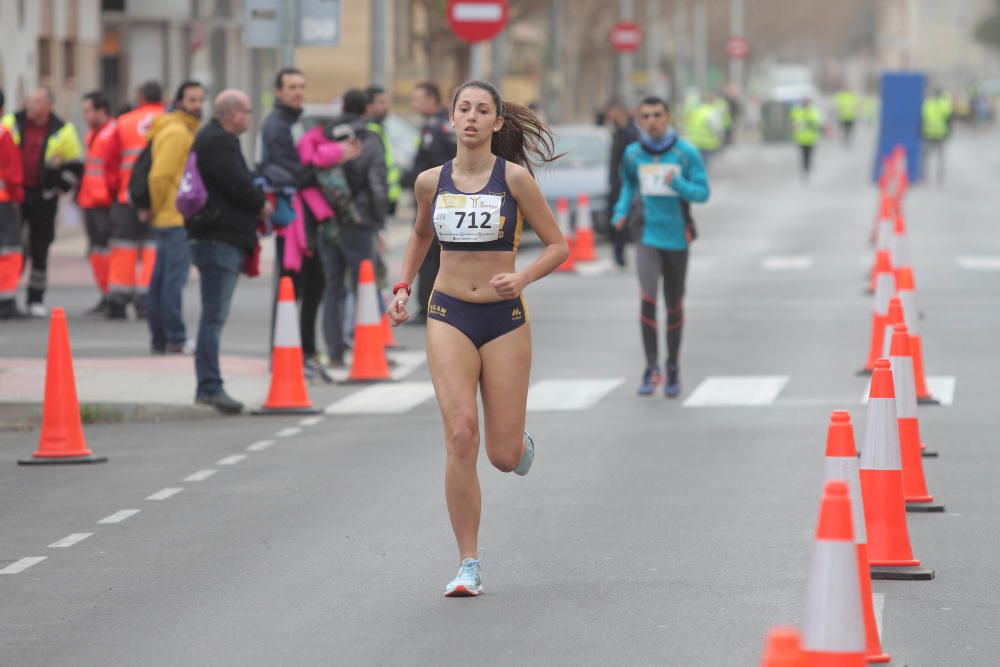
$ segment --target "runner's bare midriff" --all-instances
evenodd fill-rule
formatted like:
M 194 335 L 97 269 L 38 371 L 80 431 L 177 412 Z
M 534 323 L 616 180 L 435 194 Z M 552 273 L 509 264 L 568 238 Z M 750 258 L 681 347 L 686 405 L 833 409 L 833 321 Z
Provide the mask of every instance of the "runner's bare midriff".
M 439 271 L 434 288 L 454 298 L 469 302 L 485 303 L 503 300 L 489 282 L 494 276 L 501 273 L 511 273 L 515 271 L 515 253 L 508 251 L 442 251 Z

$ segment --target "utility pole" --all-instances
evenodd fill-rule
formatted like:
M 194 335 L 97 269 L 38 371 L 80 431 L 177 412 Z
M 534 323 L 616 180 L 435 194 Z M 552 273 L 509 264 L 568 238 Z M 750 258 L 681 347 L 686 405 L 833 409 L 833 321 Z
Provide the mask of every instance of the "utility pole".
M 744 0 L 731 0 L 730 5 L 730 37 L 738 37 L 746 39 L 745 28 L 745 9 Z M 742 95 L 742 91 L 744 78 L 744 58 L 729 56 L 729 83 L 735 87 L 735 91 L 737 95 Z
M 708 28 L 707 21 L 707 0 L 695 0 L 694 15 L 694 66 L 696 83 L 702 96 L 707 92 L 708 56 L 707 32 Z
M 386 86 L 386 21 L 385 0 L 371 0 L 372 39 L 371 44 L 371 80 L 374 85 Z M 297 3 L 289 2 L 287 7 Z
M 483 78 L 482 57 L 483 50 L 482 46 L 482 42 L 476 42 L 470 45 L 469 80 L 480 80 Z
M 659 12 L 660 6 L 660 0 L 646 0 L 646 15 L 644 35 L 646 50 L 647 94 L 662 96 L 664 92 L 661 85 L 660 66 Z
M 632 53 L 619 53 L 619 94 L 621 101 L 630 107 L 633 105 L 633 96 L 632 75 L 634 64 L 634 58 Z M 621 0 L 620 19 L 623 21 L 634 21 L 635 15 L 634 4 L 634 0 Z M 644 39 L 650 39 L 647 34 Z
M 550 123 L 560 123 L 562 118 L 563 72 L 563 30 L 564 0 L 551 0 L 548 17 L 548 71 L 543 78 L 543 100 L 545 116 Z
M 294 67 L 295 63 L 295 52 L 298 35 L 297 34 L 298 12 L 298 1 L 284 3 L 284 9 L 283 13 L 285 19 L 283 27 L 282 63 L 284 67 Z

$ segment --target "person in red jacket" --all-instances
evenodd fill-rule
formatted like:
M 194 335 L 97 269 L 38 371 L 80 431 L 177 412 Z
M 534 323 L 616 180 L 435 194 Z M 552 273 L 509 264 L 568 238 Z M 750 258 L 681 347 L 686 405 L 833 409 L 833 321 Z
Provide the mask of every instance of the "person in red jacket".
M 27 315 L 17 309 L 15 299 L 16 291 L 22 268 L 22 252 L 20 236 L 20 217 L 19 206 L 24 197 L 23 186 L 22 161 L 18 147 L 7 128 L 0 124 L 0 320 L 15 319 L 24 319 Z M 5 99 L 2 89 L 0 89 L 0 116 L 2 116 Z
M 86 314 L 92 315 L 105 315 L 109 309 L 108 290 L 108 276 L 110 260 L 109 242 L 111 234 L 111 205 L 118 193 L 118 171 L 117 156 L 113 154 L 117 125 L 110 115 L 108 102 L 101 93 L 95 91 L 84 96 L 82 103 L 83 117 L 89 128 L 85 139 L 86 153 L 83 174 L 77 198 L 77 202 L 83 211 L 89 243 L 88 254 L 94 277 L 101 295 L 98 304 Z
M 155 82 L 148 82 L 139 87 L 137 108 L 117 118 L 116 146 L 114 152 L 118 161 L 118 197 L 111 207 L 112 232 L 110 241 L 111 255 L 109 270 L 109 308 L 106 316 L 111 319 L 126 319 L 126 305 L 133 303 L 137 318 L 142 319 L 146 317 L 146 295 L 153 272 L 156 252 L 149 219 L 140 220 L 139 213 L 128 202 L 128 188 L 135 162 L 147 144 L 146 135 L 155 119 L 165 113 L 161 86 Z

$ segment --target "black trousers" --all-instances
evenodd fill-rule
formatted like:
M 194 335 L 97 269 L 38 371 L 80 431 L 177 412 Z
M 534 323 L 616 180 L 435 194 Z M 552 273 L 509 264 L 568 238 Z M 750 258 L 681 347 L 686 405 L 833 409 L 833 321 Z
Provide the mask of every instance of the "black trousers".
M 814 146 L 810 145 L 800 145 L 802 162 L 801 163 L 801 172 L 804 177 L 810 174 L 812 167 L 812 159 Z
M 55 220 L 59 198 L 54 193 L 50 198 L 46 198 L 41 189 L 27 189 L 21 209 L 22 215 L 22 224 L 28 227 L 28 246 L 25 253 L 25 266 L 30 259 L 31 265 L 28 289 L 28 304 L 42 303 L 47 286 L 47 266 L 49 249 L 55 237 Z
M 299 311 L 300 338 L 303 356 L 307 358 L 316 354 L 316 324 L 326 282 L 322 262 L 317 253 L 303 257 L 302 269 L 297 272 L 286 271 L 283 264 L 284 248 L 284 237 L 275 235 L 275 275 L 282 277 L 286 276 L 291 277 L 295 291 L 296 300 L 300 302 Z M 276 312 L 279 280 L 275 280 L 272 304 L 271 327 L 271 345 L 273 348 L 274 323 Z

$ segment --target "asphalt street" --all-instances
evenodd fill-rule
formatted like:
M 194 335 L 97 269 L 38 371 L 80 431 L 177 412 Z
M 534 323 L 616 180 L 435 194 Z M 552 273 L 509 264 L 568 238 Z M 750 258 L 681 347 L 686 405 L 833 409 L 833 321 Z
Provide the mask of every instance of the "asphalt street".
M 444 503 L 441 423 L 425 366 L 419 364 L 400 384 L 309 388 L 324 414 L 314 419 L 245 417 L 87 427 L 88 444 L 111 461 L 101 466 L 25 468 L 14 465 L 37 445 L 37 433 L 0 433 L 0 568 L 22 571 L 0 576 L 5 621 L 0 628 L 0 665 L 599 665 L 742 666 L 756 664 L 767 628 L 800 621 L 823 476 L 823 453 L 830 410 L 850 409 L 860 445 L 866 380 L 855 375 L 867 352 L 872 300 L 864 291 L 877 193 L 869 181 L 873 136 L 867 132 L 848 150 L 830 140 L 819 147 L 813 181 L 801 183 L 792 146 L 740 146 L 714 164 L 711 202 L 694 210 L 700 232 L 689 273 L 680 400 L 635 396 L 642 369 L 636 277 L 610 266 L 608 247 L 584 275 L 556 274 L 526 291 L 535 349 L 528 426 L 537 443 L 534 467 L 526 478 L 501 474 L 480 457 L 484 510 L 481 538 L 485 595 L 477 599 L 444 599 L 442 589 L 455 574 L 457 555 Z M 950 142 L 948 182 L 912 188 L 905 210 L 921 308 L 926 369 L 947 405 L 920 407 L 923 440 L 941 456 L 924 462 L 930 491 L 948 506 L 946 514 L 908 516 L 915 555 L 937 571 L 933 582 L 874 582 L 884 647 L 896 665 L 991 667 L 1000 660 L 998 559 L 1000 498 L 996 491 L 998 413 L 995 408 L 1000 250 L 995 226 L 1000 158 L 998 136 L 969 131 Z M 78 358 L 148 351 L 142 324 L 114 325 L 75 317 L 93 300 L 90 288 L 60 287 L 51 300 L 67 304 Z M 269 289 L 266 281 L 241 281 L 222 349 L 266 358 Z M 44 327 L 34 336 L 0 329 L 4 356 L 44 356 Z M 422 349 L 423 328 L 408 325 L 395 333 L 409 351 Z M 196 286 L 189 286 L 186 310 L 193 325 L 198 309 Z

